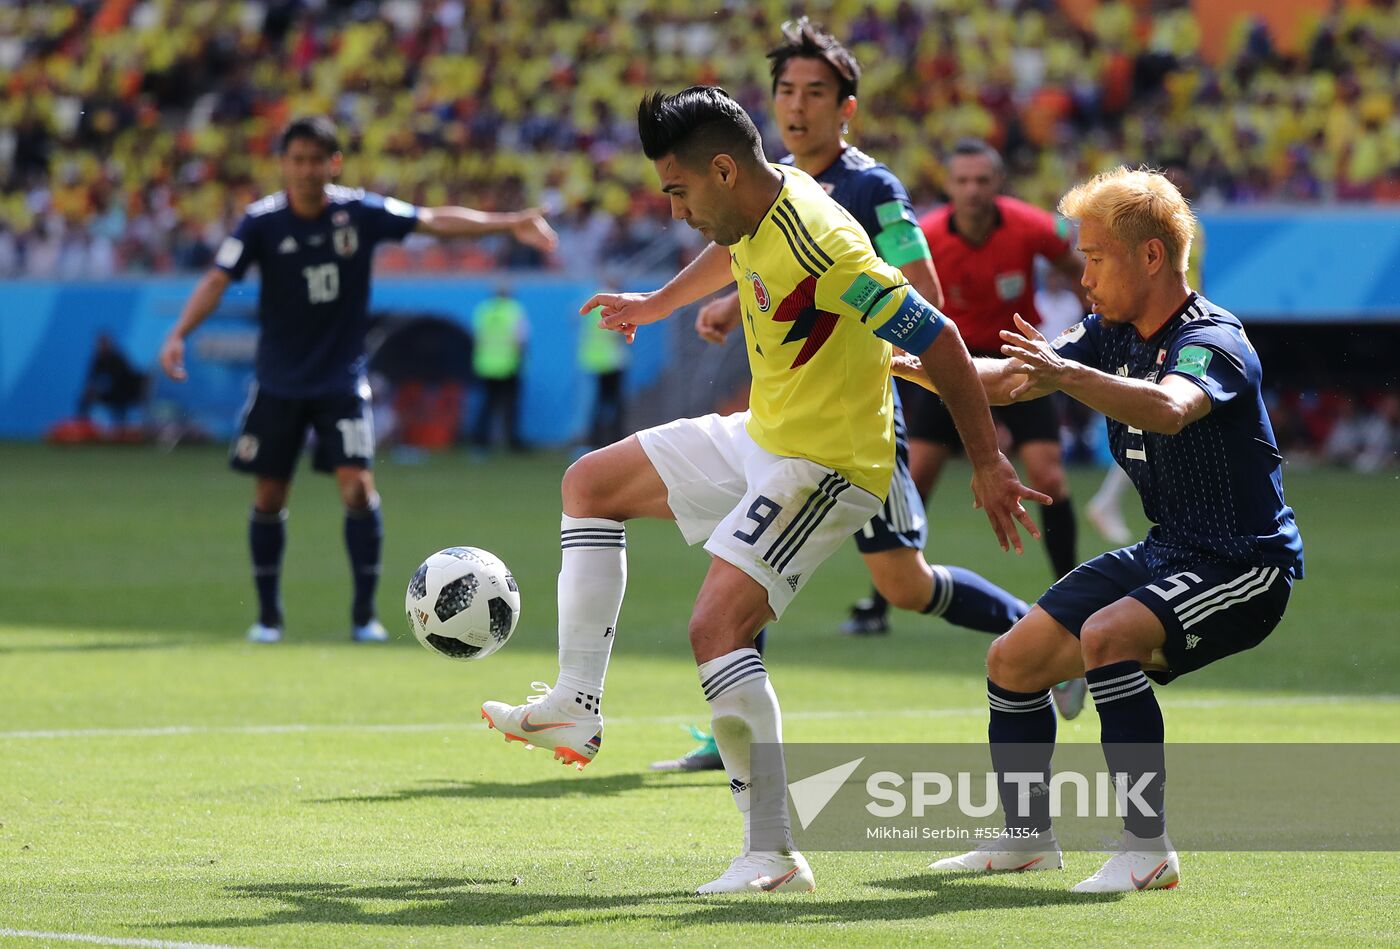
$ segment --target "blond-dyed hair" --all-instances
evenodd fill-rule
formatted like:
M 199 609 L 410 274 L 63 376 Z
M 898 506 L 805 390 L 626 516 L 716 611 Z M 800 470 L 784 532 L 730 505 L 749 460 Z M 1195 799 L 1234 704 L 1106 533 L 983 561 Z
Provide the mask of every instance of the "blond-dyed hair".
M 1088 218 L 1103 224 L 1109 234 L 1126 247 L 1135 248 L 1148 239 L 1157 238 L 1163 242 L 1168 260 L 1177 273 L 1187 272 L 1190 250 L 1197 226 L 1196 218 L 1187 201 L 1173 183 L 1159 172 L 1144 168 L 1133 170 L 1121 167 L 1102 173 L 1072 189 L 1059 201 L 1058 210 L 1064 217 L 1078 221 Z

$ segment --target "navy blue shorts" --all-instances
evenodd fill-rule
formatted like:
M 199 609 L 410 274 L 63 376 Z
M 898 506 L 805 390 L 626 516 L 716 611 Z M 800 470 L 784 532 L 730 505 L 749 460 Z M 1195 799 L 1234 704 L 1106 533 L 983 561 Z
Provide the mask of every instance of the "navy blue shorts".
M 1288 568 L 1204 563 L 1168 573 L 1150 570 L 1141 544 L 1108 552 L 1082 565 L 1055 583 L 1036 603 L 1077 638 L 1085 621 L 1099 610 L 1127 596 L 1141 602 L 1157 616 L 1167 632 L 1163 650 L 1169 669 L 1146 674 L 1160 684 L 1261 643 L 1274 629 L 1283 616 L 1290 595 L 1293 577 Z
M 863 555 L 904 548 L 922 550 L 927 540 L 927 521 L 923 501 L 918 492 L 909 469 L 908 450 L 904 419 L 900 401 L 896 399 L 894 405 L 894 425 L 896 448 L 895 467 L 888 496 L 880 511 L 854 535 L 858 549 Z
M 327 474 L 341 467 L 371 467 L 374 450 L 374 434 L 367 387 L 356 393 L 308 398 L 286 398 L 262 391 L 254 386 L 244 410 L 239 432 L 230 451 L 230 465 L 233 469 L 263 477 L 290 480 L 309 433 L 314 434 L 313 469 Z

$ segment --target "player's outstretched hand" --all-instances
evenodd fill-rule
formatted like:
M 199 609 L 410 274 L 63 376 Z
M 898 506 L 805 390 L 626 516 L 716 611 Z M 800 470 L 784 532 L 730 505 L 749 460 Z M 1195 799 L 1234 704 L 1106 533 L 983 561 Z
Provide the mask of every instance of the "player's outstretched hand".
M 928 376 L 919 357 L 894 347 L 892 355 L 891 373 L 894 377 L 910 381 L 936 394 L 937 390 L 932 381 Z
M 585 314 L 596 307 L 601 307 L 599 326 L 623 334 L 629 344 L 633 342 L 638 326 L 659 321 L 669 314 L 652 304 L 655 293 L 597 293 L 580 308 L 580 314 Z
M 172 334 L 165 339 L 160 350 L 158 360 L 163 372 L 171 379 L 177 381 L 186 381 L 187 373 L 184 367 L 184 355 L 185 345 L 183 339 Z
M 983 508 L 1004 552 L 1013 547 L 1019 555 L 1023 552 L 1023 544 L 1016 526 L 1018 520 L 1032 538 L 1039 539 L 1040 532 L 1021 502 L 1027 498 L 1046 505 L 1053 503 L 1052 498 L 1021 483 L 1014 468 L 1004 455 L 998 452 L 993 462 L 975 468 L 972 483 L 974 507 Z
M 1017 361 L 1017 371 L 1026 375 L 1027 379 L 1010 392 L 1011 397 L 1019 401 L 1039 397 L 1057 390 L 1061 379 L 1068 365 L 1044 336 L 1017 313 L 1013 318 L 1020 332 L 1004 330 L 999 333 L 1003 341 L 1001 348 L 1002 354 Z
M 547 222 L 541 209 L 535 208 L 525 212 L 525 217 L 512 228 L 512 234 L 518 241 L 543 253 L 551 253 L 557 246 L 557 234 Z
M 723 344 L 728 336 L 739 324 L 741 314 L 737 294 L 730 293 L 706 303 L 699 309 L 695 324 L 696 333 L 702 340 L 714 344 Z

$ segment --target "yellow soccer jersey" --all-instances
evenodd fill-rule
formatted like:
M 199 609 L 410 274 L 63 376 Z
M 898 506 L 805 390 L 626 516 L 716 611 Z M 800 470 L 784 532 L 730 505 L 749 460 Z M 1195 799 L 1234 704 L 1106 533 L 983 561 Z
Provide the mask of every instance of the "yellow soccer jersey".
M 932 339 L 927 333 L 914 337 L 893 330 L 898 326 L 925 328 L 942 317 L 912 292 L 901 272 L 877 257 L 863 228 L 808 175 L 790 166 L 773 165 L 785 178 L 783 189 L 753 235 L 730 247 L 731 267 L 738 286 L 752 379 L 748 432 L 762 448 L 777 455 L 802 457 L 834 469 L 849 481 L 882 499 L 888 494 L 895 454 L 889 343 L 874 334 L 878 328 L 890 339 Z

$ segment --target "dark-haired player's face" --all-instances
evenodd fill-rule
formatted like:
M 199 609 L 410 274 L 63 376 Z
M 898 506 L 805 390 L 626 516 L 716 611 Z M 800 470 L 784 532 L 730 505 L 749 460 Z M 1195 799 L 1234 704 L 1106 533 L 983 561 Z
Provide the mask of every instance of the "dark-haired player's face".
M 978 217 L 990 211 L 1002 185 L 1002 175 L 995 161 L 987 155 L 954 155 L 948 165 L 947 191 L 956 214 Z
M 324 189 L 339 173 L 341 161 L 340 153 L 328 153 L 323 146 L 307 138 L 293 138 L 280 158 L 284 184 L 289 196 L 301 203 L 319 202 Z
M 666 155 L 653 163 L 660 179 L 662 191 L 670 198 L 672 218 L 687 224 L 708 240 L 726 246 L 736 243 L 745 236 L 745 230 L 733 198 L 732 160 L 729 165 L 731 176 L 727 183 L 714 161 L 702 168 L 693 168 L 673 155 Z
M 855 112 L 856 104 L 852 97 L 840 98 L 837 74 L 829 64 L 819 59 L 799 57 L 788 61 L 777 83 L 774 96 L 774 113 L 784 145 L 795 156 L 820 152 L 840 143 L 843 126 Z
M 1134 321 L 1141 313 L 1149 291 L 1149 274 L 1141 248 L 1129 248 L 1111 235 L 1101 222 L 1088 217 L 1080 222 L 1078 248 L 1086 261 L 1082 282 L 1093 310 L 1103 320 L 1110 323 L 1124 323 Z

